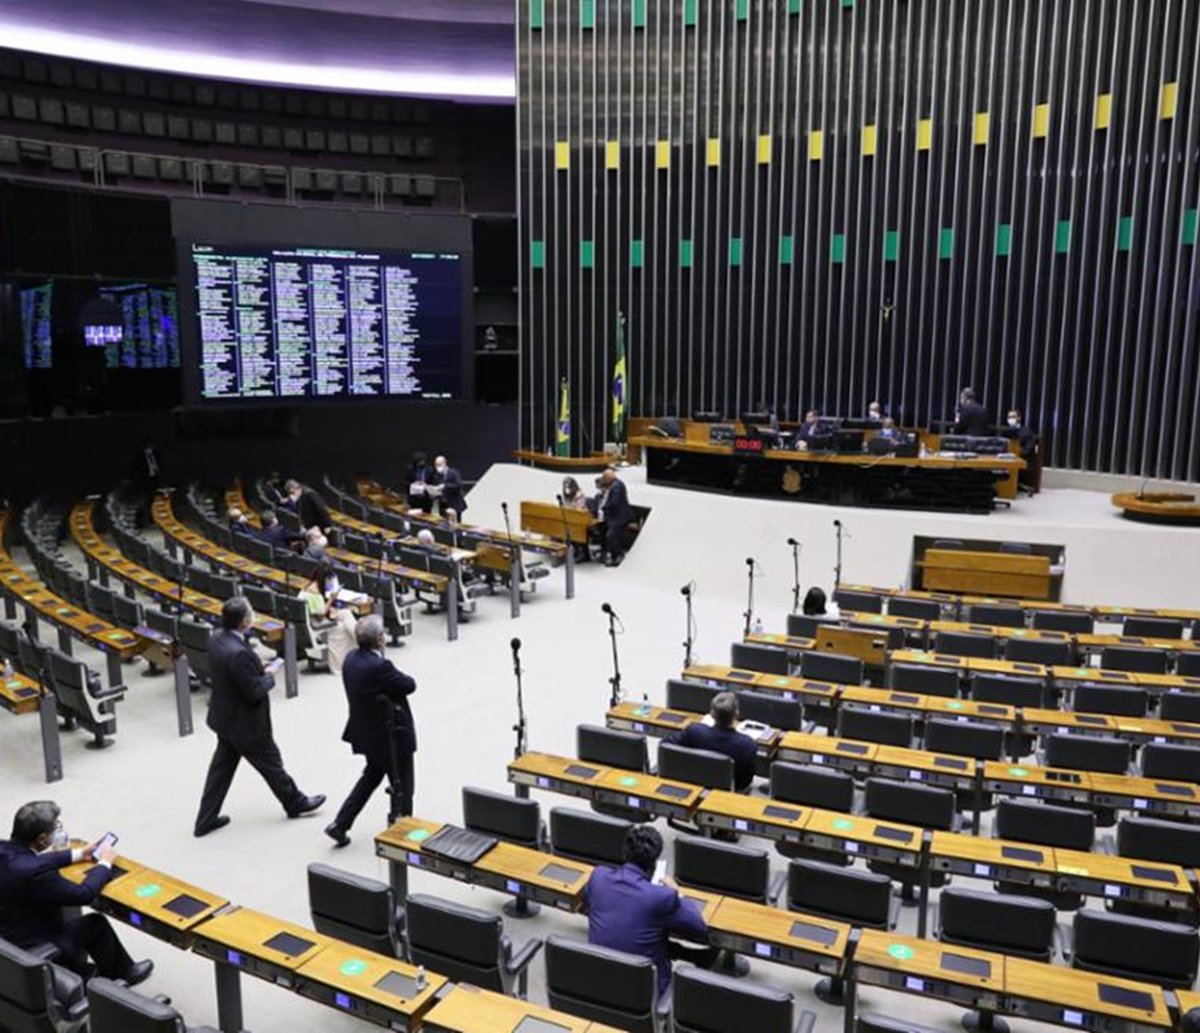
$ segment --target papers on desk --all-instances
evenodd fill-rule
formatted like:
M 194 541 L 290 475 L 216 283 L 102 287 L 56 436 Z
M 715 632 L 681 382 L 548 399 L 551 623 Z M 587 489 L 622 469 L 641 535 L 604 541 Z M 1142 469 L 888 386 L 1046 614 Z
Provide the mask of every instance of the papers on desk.
M 339 606 L 350 607 L 362 605 L 368 603 L 370 598 L 366 594 L 342 588 L 338 590 L 334 595 L 333 600 L 334 604 Z
M 753 720 L 742 720 L 736 724 L 735 730 L 756 740 L 760 740 L 773 734 L 774 730 L 771 726 Z M 706 714 L 700 722 L 711 727 L 715 726 L 715 722 L 711 714 Z

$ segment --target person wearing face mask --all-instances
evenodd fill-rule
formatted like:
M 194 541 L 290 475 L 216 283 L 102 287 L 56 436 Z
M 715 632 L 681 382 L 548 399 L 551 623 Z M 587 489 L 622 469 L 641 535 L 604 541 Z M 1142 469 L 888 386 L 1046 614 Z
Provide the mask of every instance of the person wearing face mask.
M 303 485 L 293 479 L 286 482 L 285 488 L 289 499 L 292 503 L 303 529 L 319 528 L 327 534 L 332 526 L 332 521 L 326 502 L 311 488 Z
M 870 421 L 877 423 L 881 423 L 884 419 L 881 404 L 877 401 L 871 401 L 869 405 L 866 418 Z
M 1006 421 L 1008 429 L 1006 436 L 1011 437 L 1017 441 L 1020 456 L 1027 460 L 1033 455 L 1036 445 L 1036 438 L 1032 431 L 1024 425 L 1022 414 L 1019 410 L 1013 409 L 1008 412 Z
M 87 979 L 95 974 L 133 986 L 148 979 L 154 968 L 152 960 L 133 962 L 105 916 L 95 913 L 67 919 L 63 909 L 90 905 L 113 875 L 114 848 L 96 843 L 77 849 L 70 848 L 60 818 L 60 807 L 50 800 L 25 803 L 15 814 L 9 841 L 0 841 L 0 936 L 21 948 L 29 950 L 49 943 L 59 950 L 55 962 Z M 59 869 L 93 858 L 97 862 L 79 885 L 60 876 Z
M 431 484 L 440 485 L 441 491 L 439 498 L 441 515 L 451 520 L 460 520 L 467 507 L 461 474 L 458 470 L 450 466 L 444 456 L 436 456 Z
M 328 540 L 319 527 L 310 527 L 305 535 L 306 544 L 304 551 L 304 557 L 322 562 L 327 559 Z

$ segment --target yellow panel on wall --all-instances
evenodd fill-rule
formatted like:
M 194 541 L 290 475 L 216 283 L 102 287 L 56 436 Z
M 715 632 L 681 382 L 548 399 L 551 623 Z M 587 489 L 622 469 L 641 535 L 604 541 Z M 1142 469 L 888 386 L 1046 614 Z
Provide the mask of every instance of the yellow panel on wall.
M 813 161 L 820 161 L 823 157 L 823 148 L 824 142 L 822 130 L 813 130 L 809 132 L 808 151 L 808 158 Z
M 979 112 L 975 114 L 974 123 L 974 127 L 973 140 L 975 145 L 983 146 L 988 144 L 990 133 L 990 113 L 986 112 Z
M 570 163 L 570 146 L 568 141 L 556 141 L 554 147 L 555 165 L 556 169 L 563 170 L 569 169 Z
M 605 142 L 605 167 L 611 170 L 620 168 L 620 146 L 619 141 L 614 140 L 610 140 Z
M 1165 119 L 1173 119 L 1177 113 L 1178 87 L 1178 82 L 1163 83 L 1161 94 L 1160 105 L 1160 118 Z
M 917 151 L 926 151 L 931 150 L 933 134 L 933 123 L 932 119 L 919 119 L 917 129 Z
M 711 167 L 719 166 L 721 161 L 721 144 L 719 138 L 714 137 L 707 139 L 706 146 L 706 164 Z
M 657 140 L 655 146 L 655 166 L 659 169 L 666 169 L 670 167 L 670 158 L 671 154 L 670 143 L 668 140 Z
M 1035 105 L 1033 120 L 1033 136 L 1036 138 L 1043 138 L 1048 136 L 1050 121 L 1050 105 L 1046 103 Z
M 772 158 L 772 139 L 770 135 L 763 134 L 758 136 L 757 145 L 757 160 L 759 164 L 767 164 L 771 162 Z
M 1107 129 L 1111 127 L 1112 105 L 1112 93 L 1106 93 L 1097 96 L 1095 110 L 1094 128 L 1098 130 Z
M 878 134 L 876 125 L 868 125 L 863 127 L 862 132 L 861 148 L 863 156 L 873 156 L 877 154 Z

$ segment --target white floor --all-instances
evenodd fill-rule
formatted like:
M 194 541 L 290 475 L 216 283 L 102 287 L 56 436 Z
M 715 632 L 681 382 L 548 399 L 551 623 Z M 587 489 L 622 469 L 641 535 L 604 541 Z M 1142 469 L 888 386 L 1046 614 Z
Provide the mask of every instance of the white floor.
M 620 570 L 580 567 L 575 601 L 564 601 L 561 571 L 547 580 L 516 622 L 509 618 L 506 596 L 481 600 L 479 617 L 462 627 L 459 642 L 446 642 L 442 618 L 417 615 L 415 635 L 391 655 L 420 684 L 415 706 L 420 738 L 416 811 L 423 817 L 453 821 L 461 817 L 459 790 L 464 783 L 506 791 L 505 765 L 512 755 L 515 694 L 509 639 L 520 636 L 532 749 L 571 753 L 576 723 L 603 721 L 612 663 L 601 602 L 609 601 L 624 622 L 619 654 L 626 696 L 662 701 L 664 680 L 680 670 L 684 634 L 683 583 L 696 580 L 697 658 L 723 662 L 742 628 L 748 556 L 757 559 L 763 575 L 755 584 L 755 605 L 767 628 L 782 628 L 791 597 L 790 535 L 803 541 L 802 580 L 831 585 L 834 556 L 832 520 L 842 519 L 848 533 L 843 580 L 900 585 L 906 578 L 913 534 L 945 534 L 1055 542 L 1068 546 L 1064 600 L 1200 607 L 1200 533 L 1125 523 L 1099 494 L 1064 488 L 1016 504 L 1011 511 L 984 517 L 862 510 L 738 499 L 646 486 L 637 469 L 624 473 L 633 502 L 654 507 L 641 539 Z M 249 906 L 307 924 L 305 865 L 317 859 L 386 879 L 385 866 L 374 858 L 372 835 L 383 826 L 386 804 L 382 793 L 365 811 L 349 848 L 335 851 L 320 832 L 357 776 L 359 765 L 339 739 L 345 710 L 339 683 L 329 675 L 303 675 L 299 699 L 274 701 L 275 731 L 288 766 L 306 792 L 329 794 L 330 802 L 318 817 L 287 821 L 253 770 L 240 771 L 226 806 L 233 824 L 201 841 L 190 833 L 213 740 L 202 724 L 204 696 L 195 696 L 198 733 L 179 740 L 168 678 L 146 678 L 139 663 L 126 667 L 130 693 L 121 709 L 115 746 L 103 752 L 86 751 L 82 734 L 63 737 L 65 780 L 51 787 L 43 784 L 36 718 L 0 715 L 0 823 L 24 800 L 52 797 L 61 803 L 69 832 L 91 837 L 113 828 L 129 856 Z M 159 967 L 147 990 L 170 995 L 192 1024 L 215 1023 L 211 965 L 122 928 L 133 953 L 153 957 Z M 246 1025 L 257 1033 L 351 1030 L 361 1024 L 249 978 L 245 982 Z M 503 464 L 490 470 L 470 495 L 470 520 L 500 527 L 500 501 L 508 501 L 515 520 L 521 498 L 553 499 L 557 476 Z M 842 1014 L 815 1001 L 809 974 L 758 962 L 751 977 L 785 987 L 818 1015 L 817 1030 L 840 1030 Z M 910 1016 L 946 1030 L 957 1028 L 958 1010 L 867 989 L 862 995 L 865 1008 Z M 582 937 L 584 919 L 544 911 L 538 919 L 508 925 L 515 940 L 558 932 Z M 410 888 L 498 909 L 502 897 L 417 873 Z M 544 1001 L 541 959 L 532 968 L 532 997 Z M 542 808 L 572 805 L 566 799 L 543 795 Z M 913 912 L 904 913 L 901 929 L 916 929 Z

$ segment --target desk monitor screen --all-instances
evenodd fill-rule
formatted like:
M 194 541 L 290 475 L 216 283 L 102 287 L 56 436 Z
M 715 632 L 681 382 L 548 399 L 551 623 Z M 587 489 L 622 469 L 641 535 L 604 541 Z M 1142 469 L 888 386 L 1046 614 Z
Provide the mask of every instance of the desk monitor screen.
M 1155 868 L 1135 864 L 1131 866 L 1131 871 L 1134 876 L 1143 879 L 1175 884 L 1177 880 L 1174 872 L 1169 869 Z
M 799 810 L 792 809 L 771 805 L 765 807 L 763 812 L 764 816 L 785 820 L 792 821 L 799 819 L 803 813 Z
M 852 743 L 844 743 L 838 743 L 836 749 L 840 752 L 863 755 L 869 751 L 869 746 Z
M 517 1026 L 513 1028 L 512 1033 L 570 1033 L 570 1027 L 531 1016 L 525 1016 Z
M 389 972 L 373 984 L 373 988 L 402 999 L 411 999 L 418 993 L 417 984 L 414 978 L 398 972 Z
M 791 937 L 816 942 L 826 946 L 832 945 L 837 939 L 837 930 L 804 921 L 797 921 L 792 924 L 789 933 Z
M 944 970 L 956 972 L 980 978 L 989 978 L 991 974 L 991 963 L 984 959 L 944 952 L 941 956 L 940 965 Z
M 263 946 L 293 958 L 301 956 L 316 944 L 312 942 L 286 932 L 281 932 L 264 942 Z
M 901 829 L 897 829 L 881 825 L 876 825 L 873 831 L 875 836 L 893 841 L 907 843 L 911 841 L 913 837 L 912 833 Z
M 1005 846 L 1000 849 L 1002 857 L 1013 860 L 1017 860 L 1036 863 L 1040 864 L 1044 862 L 1044 853 L 1036 850 Z
M 1149 1012 L 1154 1011 L 1154 1000 L 1152 995 L 1146 992 L 1133 990 L 1122 987 L 1101 983 L 1098 987 L 1098 994 L 1101 1001 L 1108 1004 Z
M 655 790 L 656 794 L 677 798 L 685 798 L 691 795 L 692 790 L 686 787 L 670 785 L 658 785 Z
M 599 773 L 598 769 L 576 764 L 572 764 L 565 767 L 565 773 L 572 776 L 587 779 L 593 778 Z
M 557 864 L 551 863 L 544 866 L 538 873 L 541 877 L 569 884 L 576 882 L 583 874 L 580 870 Z
M 1162 794 L 1190 797 L 1194 795 L 1193 790 L 1187 786 L 1174 785 L 1159 783 L 1155 783 L 1155 789 Z
M 162 906 L 165 910 L 183 918 L 189 919 L 204 911 L 208 906 L 205 902 L 186 894 L 181 894 Z

